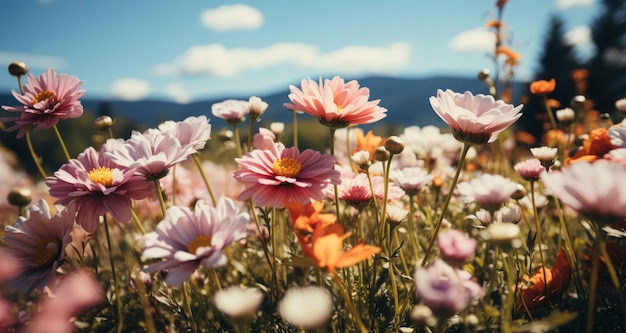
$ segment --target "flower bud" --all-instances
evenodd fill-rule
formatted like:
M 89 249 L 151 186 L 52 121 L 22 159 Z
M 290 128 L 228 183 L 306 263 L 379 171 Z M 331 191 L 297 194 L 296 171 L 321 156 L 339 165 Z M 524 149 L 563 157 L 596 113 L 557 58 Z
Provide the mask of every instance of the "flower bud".
M 556 116 L 560 123 L 561 123 L 567 126 L 571 124 L 575 119 L 576 115 L 574 110 L 570 108 L 564 108 L 556 111 Z
M 23 76 L 23 75 L 27 74 L 28 70 L 27 65 L 23 62 L 17 62 L 17 61 L 10 64 L 9 63 L 8 70 L 10 74 L 11 75 L 17 77 Z
M 20 207 L 24 207 L 30 204 L 32 200 L 32 193 L 30 189 L 26 187 L 22 187 L 18 186 L 11 189 L 7 197 L 9 203 L 14 206 Z
M 623 98 L 616 101 L 615 104 L 616 109 L 621 113 L 624 114 L 626 113 L 626 98 Z
M 106 115 L 95 118 L 94 125 L 97 130 L 107 130 L 113 126 L 114 122 L 114 120 L 109 116 Z
M 265 112 L 268 107 L 268 103 L 264 102 L 261 98 L 256 96 L 253 96 L 249 98 L 250 109 L 249 114 L 250 118 L 255 121 L 258 120 L 261 115 Z
M 482 81 L 483 81 L 489 78 L 490 77 L 490 73 L 489 69 L 485 68 L 478 73 L 478 79 Z
M 281 122 L 272 122 L 270 125 L 270 131 L 277 137 L 278 137 L 284 132 L 285 124 Z
M 571 101 L 570 102 L 570 107 L 575 110 L 583 109 L 585 107 L 586 97 L 582 95 L 578 95 L 574 97 L 573 97 Z
M 392 154 L 400 154 L 404 149 L 404 144 L 403 142 L 399 137 L 395 136 L 390 136 L 385 142 L 385 148 Z
M 378 146 L 374 151 L 374 160 L 379 161 L 385 161 L 389 160 L 391 154 L 390 153 L 386 148 L 382 146 Z

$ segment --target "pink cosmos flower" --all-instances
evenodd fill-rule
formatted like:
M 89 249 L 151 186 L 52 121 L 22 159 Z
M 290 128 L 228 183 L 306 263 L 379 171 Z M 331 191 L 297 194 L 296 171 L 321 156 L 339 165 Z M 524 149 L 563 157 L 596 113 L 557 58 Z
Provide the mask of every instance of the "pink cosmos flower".
M 448 89 L 447 91 L 438 90 L 436 97 L 430 97 L 430 103 L 435 112 L 451 127 L 453 134 L 457 140 L 470 144 L 483 144 L 492 142 L 497 139 L 499 134 L 520 118 L 523 105 L 515 107 L 500 100 L 496 101 L 492 96 L 480 94 L 474 96 L 471 92 L 467 92 L 460 94 Z
M 246 116 L 250 113 L 250 101 L 229 99 L 222 102 L 213 104 L 211 108 L 212 110 L 212 114 L 217 117 L 223 119 L 227 122 L 233 124 L 237 124 L 244 121 Z
M 457 184 L 457 189 L 460 195 L 460 199 L 464 201 L 473 201 L 477 203 L 482 207 L 490 211 L 494 211 L 500 208 L 500 206 L 506 202 L 511 198 L 512 194 L 516 192 L 518 188 L 518 184 L 500 175 L 494 174 L 483 174 L 469 181 L 468 181 Z
M 524 161 L 518 162 L 514 167 L 515 171 L 525 180 L 530 181 L 535 181 L 539 180 L 541 173 L 545 172 L 546 170 L 539 159 L 534 158 L 528 159 Z
M 179 285 L 187 279 L 199 266 L 216 267 L 226 265 L 227 257 L 222 251 L 228 245 L 246 236 L 246 228 L 249 221 L 249 214 L 239 209 L 230 198 L 220 197 L 215 208 L 200 201 L 196 203 L 194 211 L 186 207 L 175 206 L 168 208 L 164 219 L 157 226 L 155 230 L 144 235 L 142 240 L 144 249 L 142 257 L 148 259 L 162 259 L 164 260 L 148 265 L 144 270 L 148 272 L 153 272 L 167 270 L 167 276 L 164 280 L 169 284 L 175 286 Z
M 193 144 L 182 145 L 180 141 L 169 132 L 163 132 L 156 129 L 148 129 L 144 134 L 137 131 L 133 131 L 131 137 L 122 145 L 117 145 L 105 155 L 119 165 L 128 168 L 134 169 L 148 180 L 153 181 L 166 176 L 172 166 L 187 159 L 187 157 L 195 152 Z
M 12 91 L 13 96 L 24 105 L 15 107 L 9 106 L 1 106 L 4 110 L 12 112 L 19 112 L 19 115 L 14 117 L 0 118 L 0 121 L 15 121 L 14 125 L 6 130 L 10 132 L 18 129 L 17 138 L 21 138 L 25 133 L 31 129 L 39 130 L 45 128 L 49 128 L 57 124 L 60 119 L 77 118 L 83 114 L 83 107 L 79 99 L 85 94 L 86 90 L 79 90 L 80 85 L 84 82 L 75 77 L 64 74 L 57 74 L 53 68 L 48 68 L 46 72 L 36 78 L 32 74 L 28 74 L 27 78 L 28 82 L 23 86 L 24 94 L 22 95 L 15 91 Z
M 378 106 L 379 100 L 369 101 L 370 93 L 368 88 L 361 88 L 356 80 L 345 83 L 343 78 L 336 76 L 331 80 L 327 79 L 323 82 L 320 77 L 319 84 L 309 78 L 301 81 L 302 91 L 291 84 L 289 97 L 292 103 L 285 103 L 284 106 L 290 110 L 301 111 L 317 117 L 321 124 L 334 128 L 341 128 L 350 125 L 370 124 L 386 117 L 387 109 Z
M 340 199 L 357 208 L 370 204 L 372 197 L 381 202 L 384 198 L 384 177 L 376 175 L 371 176 L 372 187 L 370 184 L 367 175 L 363 173 L 350 176 L 345 173 L 342 178 L 342 182 L 338 187 L 338 194 Z M 405 193 L 401 188 L 392 183 L 389 183 L 387 198 L 388 202 L 402 198 Z M 326 195 L 330 198 L 334 198 L 334 189 L 329 187 Z
M 275 143 L 276 137 L 274 133 L 267 129 L 263 127 L 259 128 L 259 133 L 255 134 L 253 137 L 252 145 L 254 149 L 272 149 Z
M 188 117 L 182 121 L 175 122 L 173 121 L 165 121 L 158 126 L 159 131 L 168 132 L 179 141 L 183 147 L 190 146 L 193 148 L 194 152 L 204 149 L 206 141 L 210 139 L 211 130 L 211 126 L 207 117 L 203 115 L 197 117 L 193 116 Z
M 454 229 L 448 229 L 450 230 L 441 231 L 437 237 L 437 244 L 444 260 L 450 264 L 458 267 L 468 262 L 474 255 L 476 250 L 477 242 L 476 240 L 467 236 L 461 231 Z
M 55 202 L 64 205 L 75 204 L 77 211 L 77 222 L 88 232 L 94 232 L 99 224 L 99 217 L 109 212 L 117 220 L 121 222 L 128 222 L 131 218 L 131 199 L 141 200 L 154 193 L 154 186 L 133 169 L 120 166 L 107 156 L 111 146 L 120 145 L 117 140 L 108 140 L 99 153 L 92 147 L 88 148 L 75 159 L 71 160 L 52 175 L 46 179 L 46 183 L 50 188 L 50 195 L 60 199 Z
M 556 195 L 566 204 L 584 216 L 601 225 L 613 224 L 626 219 L 626 168 L 623 164 L 607 162 L 601 160 L 594 163 L 582 162 L 574 163 L 558 172 L 542 173 L 541 179 L 547 189 Z
M 239 195 L 238 200 L 246 200 L 251 198 L 254 203 L 260 206 L 269 205 L 275 207 L 282 207 L 284 203 L 291 201 L 299 202 L 305 204 L 313 200 L 321 200 L 324 196 L 323 191 L 329 184 L 340 184 L 340 173 L 334 169 L 335 161 L 331 155 L 325 154 L 309 149 L 300 152 L 297 147 L 285 148 L 277 144 L 273 149 L 265 150 L 256 149 L 235 160 L 240 168 L 234 172 L 235 179 L 239 182 L 246 185 L 246 189 Z
M 8 282 L 9 288 L 14 289 L 21 293 L 27 293 L 35 289 L 40 290 L 54 280 L 57 269 L 65 257 L 65 248 L 71 241 L 70 233 L 75 219 L 75 210 L 73 206 L 69 206 L 58 212 L 54 217 L 50 213 L 49 207 L 45 200 L 40 200 L 37 204 L 29 207 L 26 217 L 19 217 L 15 225 L 5 227 L 6 233 L 3 239 L 5 244 L 4 251 L 9 255 L 18 259 L 21 266 L 21 270 L 18 277 Z
M 446 318 L 454 314 L 462 311 L 472 304 L 473 304 L 484 295 L 484 290 L 476 283 L 470 279 L 471 275 L 464 271 L 453 268 L 440 259 L 438 259 L 431 265 L 427 267 L 418 267 L 414 275 L 417 295 L 423 302 L 427 306 L 436 314 Z
M 389 176 L 393 181 L 409 195 L 414 195 L 418 193 L 421 189 L 424 186 L 431 182 L 433 178 L 426 170 L 420 167 L 407 167 L 407 168 L 391 170 Z

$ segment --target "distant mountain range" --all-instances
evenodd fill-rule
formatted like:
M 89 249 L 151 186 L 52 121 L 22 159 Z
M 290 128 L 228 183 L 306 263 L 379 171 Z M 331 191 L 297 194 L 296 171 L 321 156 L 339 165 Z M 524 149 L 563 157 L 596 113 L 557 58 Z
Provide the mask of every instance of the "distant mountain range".
M 388 109 L 387 117 L 375 125 L 396 125 L 404 127 L 412 125 L 424 126 L 429 125 L 441 126 L 445 125 L 432 109 L 429 103 L 429 97 L 435 95 L 438 89 L 451 89 L 458 92 L 470 91 L 476 94 L 480 93 L 487 94 L 487 89 L 484 83 L 476 78 L 441 76 L 436 76 L 428 78 L 414 78 L 410 79 L 383 77 L 367 77 L 358 80 L 361 86 L 370 88 L 371 99 L 381 99 L 379 105 Z M 215 128 L 220 128 L 226 126 L 224 122 L 211 114 L 211 105 L 229 98 L 246 100 L 251 96 L 229 96 L 184 104 L 179 104 L 167 101 L 149 100 L 134 101 L 102 100 L 90 98 L 89 91 L 82 101 L 85 108 L 97 115 L 102 114 L 108 114 L 117 117 L 123 117 L 147 127 L 153 127 L 165 120 L 181 120 L 189 116 L 206 114 Z M 289 88 L 285 87 L 283 91 L 260 97 L 270 105 L 262 118 L 262 122 L 279 121 L 290 123 L 292 114 L 282 104 L 289 102 Z M 0 105 L 15 105 L 17 101 L 7 92 L 1 92 L 0 97 Z M 299 82 L 293 84 L 299 87 Z

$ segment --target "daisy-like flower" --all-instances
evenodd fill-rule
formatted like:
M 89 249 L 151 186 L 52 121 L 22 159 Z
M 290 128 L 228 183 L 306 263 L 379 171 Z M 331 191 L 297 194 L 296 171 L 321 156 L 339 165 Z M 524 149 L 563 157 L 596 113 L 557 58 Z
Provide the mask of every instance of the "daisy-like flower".
M 322 287 L 310 286 L 309 287 L 289 288 L 279 303 L 278 308 L 279 312 L 285 321 L 303 329 L 313 329 L 321 326 L 328 322 L 332 314 L 333 302 L 330 293 Z
M 369 88 L 361 87 L 357 81 L 353 80 L 346 83 L 343 78 L 336 76 L 331 79 L 326 79 L 323 83 L 320 77 L 319 84 L 309 78 L 301 81 L 301 90 L 291 84 L 289 98 L 292 103 L 285 103 L 284 106 L 289 109 L 306 113 L 318 118 L 320 123 L 331 128 L 341 128 L 350 125 L 360 125 L 373 123 L 385 117 L 387 109 L 378 106 L 380 100 L 369 101 L 370 93 Z
M 203 115 L 197 117 L 193 116 L 188 117 L 182 121 L 177 122 L 171 121 L 165 121 L 158 126 L 159 130 L 164 132 L 168 132 L 177 139 L 183 147 L 187 146 L 191 146 L 195 152 L 205 148 L 206 141 L 210 139 L 211 130 L 211 126 L 207 117 Z
M 276 140 L 275 134 L 271 131 L 265 128 L 259 128 L 259 133 L 255 134 L 253 137 L 252 145 L 254 149 L 271 149 L 274 147 Z
M 268 107 L 268 103 L 263 101 L 260 97 L 255 96 L 251 96 L 249 99 L 249 114 L 252 120 L 254 121 L 258 121 L 260 116 L 265 112 Z
M 186 207 L 175 206 L 168 208 L 164 219 L 157 226 L 155 230 L 144 235 L 142 241 L 144 250 L 141 256 L 145 259 L 161 259 L 163 260 L 149 265 L 144 270 L 148 272 L 162 271 L 167 270 L 168 274 L 165 280 L 169 285 L 178 286 L 188 278 L 199 266 L 218 267 L 226 264 L 227 258 L 223 251 L 225 247 L 234 242 L 246 237 L 246 228 L 249 222 L 249 214 L 239 209 L 230 198 L 220 197 L 215 207 L 209 206 L 201 200 L 197 202 L 193 211 Z
M 5 245 L 4 249 L 5 253 L 18 259 L 21 269 L 17 277 L 8 282 L 8 287 L 22 293 L 27 293 L 35 289 L 40 290 L 54 280 L 57 269 L 65 257 L 65 249 L 72 239 L 70 234 L 75 220 L 75 210 L 73 206 L 69 206 L 52 216 L 46 201 L 40 200 L 37 204 L 30 207 L 27 212 L 26 217 L 19 217 L 15 225 L 5 227 L 5 235 L 3 239 Z
M 617 148 L 626 148 L 626 119 L 620 123 L 612 126 L 608 130 L 608 134 L 610 138 L 610 141 L 613 146 Z
M 80 90 L 79 87 L 84 82 L 75 77 L 64 74 L 57 74 L 53 68 L 48 68 L 45 73 L 36 78 L 32 74 L 28 74 L 27 78 L 28 82 L 23 86 L 24 94 L 22 95 L 15 91 L 12 91 L 13 96 L 24 105 L 15 107 L 9 106 L 1 106 L 4 110 L 12 112 L 19 112 L 19 115 L 14 117 L 0 118 L 0 122 L 13 121 L 15 124 L 7 129 L 9 132 L 17 130 L 17 138 L 21 138 L 25 133 L 31 129 L 39 130 L 45 128 L 49 128 L 57 124 L 61 119 L 76 118 L 80 117 L 83 113 L 83 107 L 79 99 L 85 94 L 86 90 Z
M 556 116 L 559 121 L 560 122 L 567 125 L 571 124 L 575 119 L 576 118 L 576 114 L 574 110 L 570 108 L 564 108 L 556 111 Z
M 547 95 L 554 91 L 556 87 L 556 80 L 553 78 L 548 81 L 549 80 L 538 80 L 534 81 L 531 83 L 529 88 L 531 93 L 537 95 Z
M 193 144 L 182 145 L 180 141 L 169 132 L 165 132 L 155 129 L 148 129 L 144 134 L 137 131 L 133 131 L 131 137 L 122 145 L 116 145 L 111 151 L 106 153 L 107 157 L 111 158 L 116 164 L 129 168 L 134 169 L 148 180 L 153 181 L 165 177 L 172 166 L 187 159 L 187 157 L 195 152 Z
M 457 184 L 457 189 L 460 194 L 460 199 L 464 201 L 473 201 L 477 203 L 482 207 L 492 212 L 498 209 L 511 198 L 512 194 L 518 190 L 518 184 L 500 175 L 494 174 L 483 174 L 469 181 L 464 182 Z
M 376 175 L 371 177 L 371 188 L 367 175 L 363 173 L 360 173 L 351 177 L 345 174 L 338 188 L 338 194 L 340 199 L 357 208 L 359 208 L 370 203 L 373 196 L 378 201 L 382 201 L 384 198 L 384 177 Z M 388 202 L 402 198 L 405 193 L 402 189 L 393 183 L 389 183 L 387 197 Z M 329 189 L 326 194 L 330 198 L 334 198 L 334 193 Z
M 520 105 L 515 107 L 500 100 L 495 100 L 492 96 L 480 94 L 474 96 L 469 90 L 463 94 L 457 93 L 449 89 L 445 91 L 438 90 L 436 97 L 430 97 L 430 104 L 437 114 L 451 127 L 454 137 L 460 141 L 469 144 L 476 144 L 480 145 L 492 142 L 497 139 L 499 134 L 510 126 L 521 117 L 520 111 L 524 105 Z
M 223 119 L 230 124 L 238 124 L 244 121 L 246 116 L 249 114 L 251 105 L 249 101 L 229 99 L 222 102 L 216 103 L 211 106 L 212 114 L 217 117 Z
M 246 318 L 252 315 L 259 307 L 263 299 L 263 294 L 258 288 L 242 288 L 238 286 L 233 286 L 226 289 L 216 291 L 214 297 L 215 304 L 220 311 L 233 318 L 240 319 Z
M 528 159 L 517 163 L 514 167 L 515 171 L 525 180 L 530 181 L 536 181 L 540 179 L 540 174 L 546 171 L 545 167 L 544 167 L 539 159 L 534 158 Z
M 64 205 L 75 204 L 77 211 L 77 222 L 88 232 L 94 232 L 99 224 L 99 217 L 109 212 L 117 220 L 124 223 L 131 220 L 131 199 L 139 200 L 150 196 L 154 190 L 153 184 L 147 181 L 133 169 L 119 166 L 105 154 L 111 147 L 122 144 L 115 140 L 108 140 L 99 153 L 92 147 L 88 148 L 75 159 L 71 160 L 52 175 L 46 179 L 46 183 L 50 188 L 50 195 L 59 199 L 55 202 Z
M 423 168 L 419 167 L 408 167 L 401 169 L 395 169 L 390 172 L 389 177 L 403 190 L 409 195 L 416 195 L 422 188 L 433 180 L 433 176 L 427 173 Z
M 323 191 L 329 184 L 340 184 L 340 172 L 334 169 L 335 162 L 333 156 L 308 149 L 301 152 L 296 147 L 288 148 L 277 145 L 273 149 L 265 150 L 256 149 L 235 160 L 240 168 L 234 172 L 234 177 L 238 182 L 246 185 L 246 189 L 239 195 L 238 200 L 246 200 L 251 198 L 254 203 L 260 206 L 282 207 L 284 203 L 291 201 L 307 203 L 313 200 L 321 200 L 324 195 Z
M 545 164 L 546 163 L 553 163 L 556 158 L 556 156 L 558 152 L 558 148 L 555 148 L 546 146 L 542 146 L 540 147 L 530 148 L 531 154 Z
M 458 267 L 468 262 L 472 258 L 473 258 L 476 251 L 477 241 L 474 239 L 467 236 L 461 231 L 454 229 L 451 229 L 440 232 L 437 236 L 437 245 L 441 252 L 443 259 L 450 264 Z
M 602 161 L 598 161 L 594 163 L 584 162 L 575 163 L 565 168 L 560 172 L 543 173 L 541 179 L 547 189 L 561 199 L 564 203 L 601 226 L 613 224 L 621 221 L 626 218 L 626 169 L 622 164 Z

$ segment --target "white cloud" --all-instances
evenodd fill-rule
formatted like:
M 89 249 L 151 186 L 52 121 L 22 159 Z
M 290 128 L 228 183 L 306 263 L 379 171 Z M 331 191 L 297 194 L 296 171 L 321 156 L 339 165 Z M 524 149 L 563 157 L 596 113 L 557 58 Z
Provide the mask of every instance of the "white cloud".
M 63 68 L 66 64 L 66 62 L 63 58 L 54 56 L 35 54 L 21 53 L 9 51 L 0 51 L 0 63 L 7 64 L 16 61 L 24 62 L 29 68 L 36 69 L 46 69 L 49 67 L 53 67 L 57 69 Z
M 494 33 L 484 28 L 477 28 L 465 31 L 460 33 L 453 37 L 449 44 L 450 49 L 454 51 L 470 51 L 491 52 L 495 47 L 495 42 L 496 42 Z
M 381 72 L 398 69 L 409 63 L 411 52 L 411 45 L 407 42 L 399 42 L 383 47 L 357 46 L 349 46 L 326 53 L 322 53 L 314 46 L 309 44 L 284 42 L 274 44 L 268 47 L 259 49 L 243 48 L 228 49 L 220 44 L 213 44 L 192 47 L 183 54 L 170 63 L 157 64 L 154 68 L 154 73 L 162 76 L 191 75 L 211 75 L 223 77 L 231 77 L 245 70 L 256 70 L 284 64 L 290 64 L 298 67 L 349 72 L 353 73 L 362 71 L 375 72 Z
M 221 32 L 237 30 L 252 30 L 257 29 L 263 25 L 264 21 L 263 15 L 258 9 L 242 4 L 235 4 L 233 5 L 225 5 L 212 9 L 208 9 L 202 12 L 201 17 L 202 24 L 213 30 Z
M 124 100 L 133 101 L 140 100 L 144 98 L 149 94 L 150 90 L 150 86 L 149 82 L 139 79 L 129 78 L 117 79 L 119 80 L 114 81 L 110 88 L 110 91 L 113 96 Z
M 168 85 L 167 84 L 166 90 L 166 94 L 171 97 L 177 102 L 182 104 L 186 104 L 190 102 L 191 100 L 191 94 L 185 89 L 184 88 L 180 82 L 175 82 Z
M 556 0 L 556 8 L 560 9 L 561 10 L 567 9 L 575 7 L 585 7 L 593 5 L 595 2 L 595 0 Z
M 565 33 L 564 38 L 567 43 L 571 45 L 589 45 L 592 41 L 590 28 L 587 26 L 579 26 L 570 30 Z

